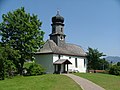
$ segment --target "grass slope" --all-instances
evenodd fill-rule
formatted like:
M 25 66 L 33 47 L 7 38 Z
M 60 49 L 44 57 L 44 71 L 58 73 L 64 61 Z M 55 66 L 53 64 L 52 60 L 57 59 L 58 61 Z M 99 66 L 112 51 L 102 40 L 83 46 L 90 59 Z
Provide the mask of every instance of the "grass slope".
M 37 76 L 21 77 L 21 76 L 13 78 L 14 79 L 8 79 L 1 81 L 0 82 L 0 90 L 82 90 L 73 80 L 68 77 L 63 75 L 48 74 L 46 75 Z
M 107 90 L 120 90 L 120 76 L 116 76 L 107 74 L 103 74 L 93 73 L 87 73 L 85 74 L 79 73 L 74 74 L 77 75 L 81 77 L 85 78 L 99 85 Z

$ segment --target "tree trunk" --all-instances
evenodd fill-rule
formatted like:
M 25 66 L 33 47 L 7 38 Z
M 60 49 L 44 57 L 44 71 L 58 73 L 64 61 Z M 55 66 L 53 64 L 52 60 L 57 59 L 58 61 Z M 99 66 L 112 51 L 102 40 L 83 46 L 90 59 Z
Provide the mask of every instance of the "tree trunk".
M 23 73 L 23 68 L 24 62 L 20 62 L 20 65 L 18 67 L 18 73 L 21 75 L 23 75 L 22 71 Z

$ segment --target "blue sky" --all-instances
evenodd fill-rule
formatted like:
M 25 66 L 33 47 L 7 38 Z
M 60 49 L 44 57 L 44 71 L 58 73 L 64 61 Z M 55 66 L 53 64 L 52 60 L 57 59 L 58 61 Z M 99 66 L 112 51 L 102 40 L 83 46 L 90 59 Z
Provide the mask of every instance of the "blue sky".
M 89 47 L 96 48 L 98 48 L 99 51 L 104 53 L 109 56 L 120 56 L 120 0 L 0 0 L 0 22 L 2 22 L 2 14 L 6 14 L 8 11 L 12 11 L 16 9 L 21 7 L 25 7 L 26 12 L 33 13 L 37 15 L 38 15 L 38 17 L 43 23 L 41 28 L 45 33 L 44 39 L 46 40 L 50 37 L 48 36 L 51 32 L 51 18 L 56 15 L 56 12 L 59 8 L 60 12 L 60 15 L 64 17 L 65 19 L 65 26 L 64 31 L 67 36 L 66 38 L 66 42 L 73 43 L 82 46 L 85 50 Z

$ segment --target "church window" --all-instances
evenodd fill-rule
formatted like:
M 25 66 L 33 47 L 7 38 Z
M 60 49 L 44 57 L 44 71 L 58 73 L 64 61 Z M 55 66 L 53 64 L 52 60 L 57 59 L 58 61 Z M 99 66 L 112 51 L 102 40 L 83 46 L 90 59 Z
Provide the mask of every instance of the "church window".
M 78 67 L 77 62 L 77 58 L 75 58 L 75 67 L 77 68 Z
M 84 58 L 84 68 L 86 65 L 86 60 Z
M 63 40 L 63 37 L 61 35 L 60 40 Z
M 60 59 L 61 55 L 58 55 L 58 59 Z
M 63 32 L 63 28 L 61 28 L 61 32 Z

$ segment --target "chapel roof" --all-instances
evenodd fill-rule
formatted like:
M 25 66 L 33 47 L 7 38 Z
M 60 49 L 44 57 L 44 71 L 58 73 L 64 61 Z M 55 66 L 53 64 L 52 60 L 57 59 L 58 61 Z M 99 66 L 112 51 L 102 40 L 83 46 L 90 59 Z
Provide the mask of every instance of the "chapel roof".
M 64 55 L 77 56 L 86 56 L 86 54 L 84 50 L 79 46 L 74 44 L 66 43 L 65 43 L 61 46 L 60 47 L 56 45 L 56 44 L 53 40 L 49 40 L 49 38 L 44 45 L 43 48 L 42 48 L 37 52 L 35 53 L 38 54 L 46 54 L 51 53 Z

